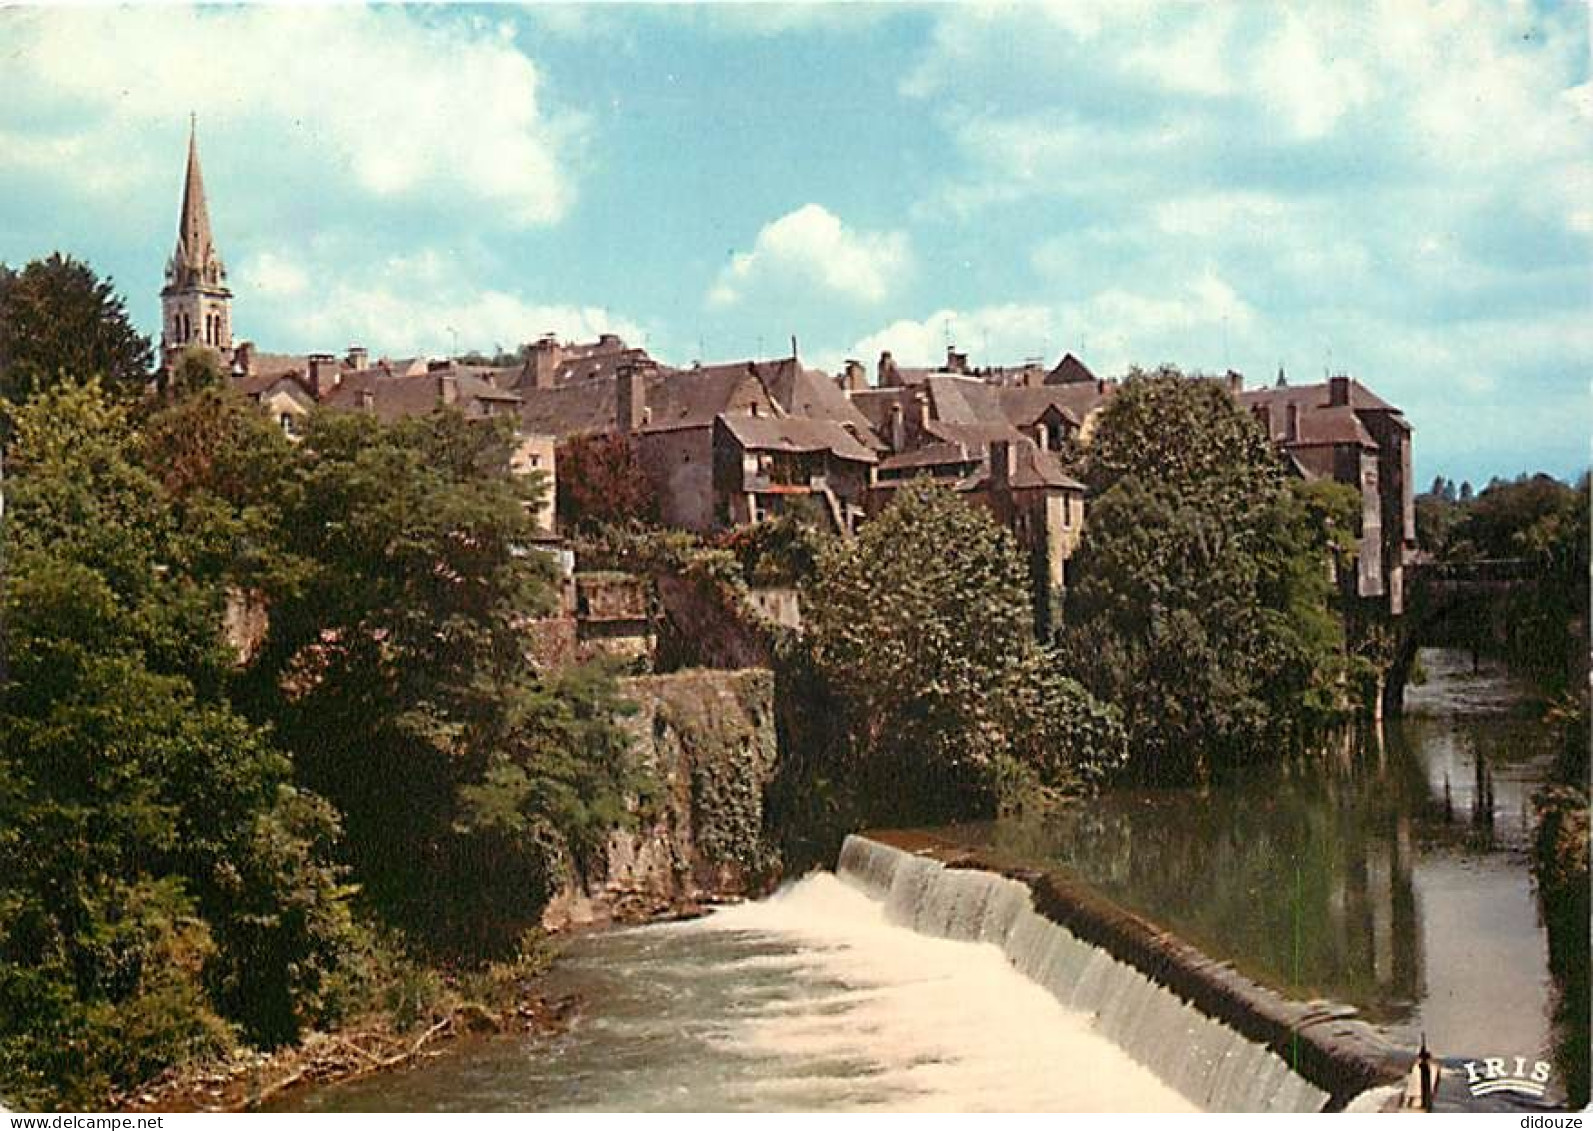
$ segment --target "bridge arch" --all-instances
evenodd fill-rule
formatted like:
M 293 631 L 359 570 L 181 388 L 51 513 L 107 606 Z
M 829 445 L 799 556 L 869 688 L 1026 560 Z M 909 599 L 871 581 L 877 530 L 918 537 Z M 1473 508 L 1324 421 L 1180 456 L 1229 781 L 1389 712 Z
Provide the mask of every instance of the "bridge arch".
M 1519 597 L 1540 584 L 1538 564 L 1525 557 L 1407 567 L 1407 602 L 1405 614 L 1398 623 L 1395 650 L 1384 685 L 1384 711 L 1394 715 L 1402 711 L 1404 695 L 1419 647 L 1435 645 L 1469 649 L 1476 653 L 1506 651 L 1515 645 L 1516 623 L 1514 613 Z

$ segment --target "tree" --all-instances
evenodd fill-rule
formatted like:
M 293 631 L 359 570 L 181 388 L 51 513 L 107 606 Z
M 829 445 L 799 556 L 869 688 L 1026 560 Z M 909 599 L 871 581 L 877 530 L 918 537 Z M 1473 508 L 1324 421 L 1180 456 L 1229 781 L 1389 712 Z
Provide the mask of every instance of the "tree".
M 624 433 L 575 437 L 560 445 L 556 454 L 557 479 L 556 510 L 562 528 L 572 532 L 592 529 L 601 525 L 617 525 L 634 522 L 654 524 L 659 515 L 657 495 L 640 462 L 633 439 Z
M 315 414 L 298 447 L 297 475 L 282 489 L 281 550 L 285 564 L 269 582 L 270 629 L 250 672 L 250 701 L 258 718 L 272 722 L 308 786 L 332 800 L 346 817 L 349 859 L 375 907 L 396 923 L 449 950 L 502 951 L 537 920 L 549 884 L 555 840 L 576 851 L 592 843 L 592 828 L 618 817 L 630 777 L 612 721 L 617 707 L 611 681 L 592 673 L 585 687 L 541 677 L 528 661 L 527 619 L 552 608 L 555 595 L 551 559 L 533 550 L 532 485 L 507 473 L 512 434 L 507 422 L 470 422 L 455 410 L 387 423 L 366 414 Z M 500 881 L 484 899 L 483 876 Z
M 1129 734 L 1132 771 L 1143 779 L 1172 782 L 1202 780 L 1218 768 L 1256 758 L 1334 713 L 1342 700 L 1348 671 L 1343 629 L 1326 569 L 1331 558 L 1346 562 L 1352 551 L 1357 499 L 1353 490 L 1334 484 L 1290 484 L 1261 432 L 1218 384 L 1165 371 L 1132 375 L 1103 413 L 1089 451 L 1085 477 L 1095 490 L 1068 600 L 1061 642 L 1068 670 L 1095 694 L 1120 708 Z
M 854 540 L 837 540 L 822 550 L 816 579 L 805 594 L 806 635 L 813 665 L 840 709 L 847 747 L 835 771 L 847 776 L 873 819 L 931 820 L 986 813 L 1002 802 L 1001 784 L 1016 769 L 1055 787 L 1076 787 L 1101 765 L 1121 756 L 1121 733 L 1112 717 L 1071 680 L 1063 679 L 1033 640 L 1028 573 L 1011 535 L 987 515 L 942 488 L 910 483 Z
M 44 260 L 34 260 L 19 273 L 0 264 L 0 395 L 14 404 L 24 403 L 42 390 L 64 378 L 100 377 L 106 389 L 120 395 L 137 395 L 145 389 L 153 363 L 150 341 L 133 328 L 122 300 L 109 280 L 100 280 L 88 265 L 56 252 Z
M 330 1014 L 329 990 L 355 937 L 345 892 L 329 855 L 338 824 L 325 803 L 292 787 L 288 759 L 230 707 L 223 693 L 231 660 L 220 630 L 223 593 L 193 550 L 219 541 L 201 530 L 213 513 L 178 514 L 161 484 L 138 460 L 143 444 L 127 409 L 92 382 L 53 384 L 16 412 L 7 457 L 11 498 L 5 607 L 13 671 L 0 712 L 0 1002 L 0 1090 L 10 1098 L 98 1106 L 111 1086 L 128 1088 L 174 1062 L 221 1045 L 232 1022 L 258 1041 L 282 1040 Z

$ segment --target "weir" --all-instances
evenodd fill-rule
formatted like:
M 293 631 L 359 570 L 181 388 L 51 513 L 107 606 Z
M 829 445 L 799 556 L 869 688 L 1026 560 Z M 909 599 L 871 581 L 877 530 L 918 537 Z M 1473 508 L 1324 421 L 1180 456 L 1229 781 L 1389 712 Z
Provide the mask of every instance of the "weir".
M 992 944 L 1002 950 L 1020 973 L 1049 990 L 1062 1004 L 1091 1016 L 1102 1033 L 1200 1108 L 1213 1111 L 1340 1111 L 1364 1091 L 1401 1082 L 1414 1057 L 1386 1044 L 1371 1026 L 1346 1016 L 1348 1010 L 1323 1003 L 1293 1003 L 1064 877 L 1023 868 L 919 832 L 891 831 L 849 836 L 843 845 L 837 870 L 842 879 L 884 904 L 891 920 L 924 934 Z

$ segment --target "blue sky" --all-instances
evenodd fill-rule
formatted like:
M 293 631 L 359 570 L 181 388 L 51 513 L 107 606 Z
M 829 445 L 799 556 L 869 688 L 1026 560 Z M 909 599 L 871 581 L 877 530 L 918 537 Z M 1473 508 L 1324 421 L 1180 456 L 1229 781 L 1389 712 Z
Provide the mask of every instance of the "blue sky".
M 267 350 L 338 350 L 355 341 L 391 355 L 511 346 L 550 330 L 574 338 L 612 328 L 671 363 L 785 353 L 794 334 L 806 361 L 834 368 L 846 357 L 938 361 L 949 338 L 982 363 L 1075 352 L 1103 375 L 1166 361 L 1270 383 L 1281 363 L 1296 384 L 1347 370 L 1405 409 L 1416 430 L 1417 479 L 1579 471 L 1589 460 L 1589 379 L 1593 374 L 1593 107 L 1587 6 L 1488 0 L 1175 4 L 1120 0 L 1064 0 L 1055 4 L 558 6 L 9 8 L 0 13 L 0 260 L 16 264 L 61 248 L 115 278 L 143 330 L 157 332 L 162 267 L 174 240 L 189 110 L 195 111 L 216 234 L 232 277 L 235 329 Z

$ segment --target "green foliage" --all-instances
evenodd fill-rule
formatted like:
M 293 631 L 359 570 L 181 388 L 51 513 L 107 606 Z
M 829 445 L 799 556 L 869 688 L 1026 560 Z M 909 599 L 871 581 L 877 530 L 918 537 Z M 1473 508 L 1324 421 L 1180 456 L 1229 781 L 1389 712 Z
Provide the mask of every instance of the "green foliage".
M 795 514 L 783 514 L 774 518 L 750 525 L 732 528 L 719 539 L 719 546 L 735 554 L 748 585 L 773 586 L 800 585 L 812 579 L 816 574 L 820 557 L 832 538 L 818 523 L 803 520 Z
M 154 361 L 149 340 L 136 332 L 110 280 L 100 280 L 89 266 L 57 252 L 43 260 L 34 260 L 19 272 L 0 264 L 0 397 L 19 405 L 62 380 L 99 376 L 107 389 L 123 397 L 142 394 Z
M 1185 376 L 1168 366 L 1149 373 L 1133 370 L 1103 410 L 1090 442 L 1083 471 L 1092 494 L 1104 494 L 1124 478 L 1134 478 L 1177 493 L 1181 499 L 1224 516 L 1232 507 L 1245 508 L 1258 495 L 1268 496 L 1281 488 L 1282 470 L 1265 435 L 1218 381 Z
M 1130 739 L 1132 772 L 1157 782 L 1202 780 L 1217 768 L 1265 756 L 1302 731 L 1331 719 L 1343 706 L 1351 668 L 1328 568 L 1332 559 L 1350 569 L 1358 501 L 1352 488 L 1286 481 L 1263 435 L 1220 385 L 1166 371 L 1133 375 L 1104 411 L 1091 445 L 1086 477 L 1095 489 L 1060 640 L 1068 669 L 1093 693 L 1120 707 Z
M 599 526 L 634 522 L 652 525 L 658 521 L 659 507 L 657 495 L 641 464 L 634 441 L 628 434 L 613 433 L 572 438 L 559 445 L 556 454 L 557 477 L 556 512 L 562 529 L 568 532 L 589 530 Z
M 216 351 L 198 346 L 189 346 L 182 351 L 171 364 L 169 372 L 163 370 L 156 376 L 157 392 L 164 397 L 187 397 L 203 391 L 225 388 L 228 384 L 228 376 Z
M 282 1039 L 321 1015 L 317 992 L 353 936 L 352 923 L 327 851 L 337 827 L 325 805 L 290 788 L 290 763 L 222 697 L 230 657 L 219 630 L 223 593 L 202 547 L 219 544 L 217 512 L 184 513 L 139 460 L 143 442 L 127 412 L 92 382 L 54 384 L 14 413 L 8 467 L 6 623 L 11 677 L 0 712 L 0 992 L 0 1092 L 50 1103 L 78 1102 L 133 1083 L 176 1060 L 216 1046 L 225 1036 L 224 1016 L 258 1040 Z
M 347 822 L 349 859 L 373 903 L 391 920 L 446 948 L 489 954 L 510 945 L 539 912 L 559 840 L 579 852 L 601 824 L 617 816 L 628 780 L 613 718 L 617 706 L 609 674 L 590 671 L 552 681 L 538 676 L 527 659 L 526 619 L 552 609 L 555 598 L 551 560 L 532 551 L 534 484 L 507 474 L 511 430 L 448 411 L 388 424 L 366 414 L 312 416 L 280 503 L 280 568 L 265 582 L 271 625 L 247 680 L 252 708 L 293 754 L 302 780 L 336 804 Z
M 917 482 L 898 491 L 892 504 L 854 540 L 834 543 L 824 551 L 804 605 L 812 665 L 840 712 L 844 741 L 829 772 L 850 781 L 871 819 L 929 820 L 987 812 L 1001 802 L 997 788 L 1003 759 L 1016 759 L 1036 770 L 1048 786 L 1072 786 L 1086 767 L 1113 760 L 1121 755 L 1121 736 L 1080 687 L 1055 676 L 1033 639 L 1027 570 L 1009 533 L 948 491 Z M 1100 726 L 1075 729 L 1074 722 L 1098 719 Z

